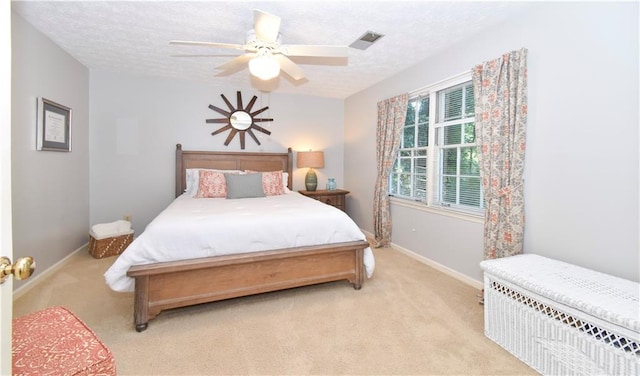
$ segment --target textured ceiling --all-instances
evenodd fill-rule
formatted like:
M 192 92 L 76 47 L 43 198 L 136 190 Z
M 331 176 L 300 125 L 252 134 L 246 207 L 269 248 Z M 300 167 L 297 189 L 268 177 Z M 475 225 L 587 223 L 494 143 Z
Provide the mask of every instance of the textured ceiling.
M 527 3 L 520 2 L 402 1 L 174 1 L 14 1 L 11 7 L 31 24 L 87 67 L 91 69 L 175 78 L 224 86 L 338 98 L 345 98 L 419 62 L 460 41 L 525 9 Z M 251 77 L 247 68 L 227 77 L 216 77 L 216 67 L 239 55 L 242 51 L 167 44 L 172 39 L 243 44 L 245 32 L 253 27 L 253 9 L 259 9 L 282 17 L 280 30 L 284 44 L 349 45 L 368 30 L 386 35 L 367 50 L 349 49 L 348 65 L 330 65 L 331 61 L 295 58 L 305 73 L 307 79 L 295 82 L 282 75 L 266 85 Z M 177 55 L 197 55 L 188 57 Z

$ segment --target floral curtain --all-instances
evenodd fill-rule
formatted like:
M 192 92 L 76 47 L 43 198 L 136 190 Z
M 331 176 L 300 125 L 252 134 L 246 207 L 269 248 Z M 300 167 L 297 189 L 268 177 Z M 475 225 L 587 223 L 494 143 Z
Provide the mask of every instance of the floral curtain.
M 486 207 L 484 229 L 484 259 L 490 259 L 504 257 L 521 253 L 523 249 L 524 221 L 524 208 L 523 181 L 525 146 L 525 134 L 527 115 L 527 75 L 526 60 L 527 50 L 523 48 L 503 55 L 499 58 L 477 65 L 473 70 L 473 81 L 475 104 L 475 114 L 476 140 L 479 152 L 478 157 Z
M 384 247 L 390 244 L 392 225 L 390 215 L 390 207 L 388 193 L 388 178 L 392 168 L 400 145 L 401 133 L 405 120 L 408 101 L 408 94 L 404 94 L 384 100 L 378 103 L 378 115 L 376 137 L 376 148 L 377 174 L 374 193 L 374 232 L 375 240 L 374 247 Z

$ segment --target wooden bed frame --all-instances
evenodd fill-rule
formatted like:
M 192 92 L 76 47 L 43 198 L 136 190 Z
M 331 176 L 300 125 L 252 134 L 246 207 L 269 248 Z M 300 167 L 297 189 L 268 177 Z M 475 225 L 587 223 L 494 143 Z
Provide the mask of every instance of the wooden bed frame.
M 369 245 L 366 240 L 282 249 L 249 253 L 131 266 L 126 275 L 135 279 L 134 310 L 135 329 L 140 333 L 148 327 L 148 321 L 154 318 L 163 310 L 267 292 L 339 280 L 347 280 L 357 289 L 361 288 L 364 278 L 363 252 Z M 292 189 L 292 153 L 291 148 L 285 153 L 183 151 L 179 143 L 176 147 L 176 197 L 184 192 L 186 184 L 186 168 L 229 169 L 263 171 L 285 171 L 289 172 L 288 187 Z

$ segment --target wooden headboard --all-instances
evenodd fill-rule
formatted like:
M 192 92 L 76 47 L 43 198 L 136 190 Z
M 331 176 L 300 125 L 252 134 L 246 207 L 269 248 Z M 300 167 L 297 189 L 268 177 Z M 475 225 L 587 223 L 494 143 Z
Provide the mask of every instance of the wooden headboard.
M 292 190 L 292 182 L 293 154 L 290 147 L 286 153 L 231 152 L 195 151 L 190 151 L 182 150 L 182 144 L 176 144 L 176 189 L 175 193 L 176 197 L 180 196 L 186 189 L 186 169 L 193 168 L 202 168 L 226 170 L 235 170 L 276 171 L 281 170 L 288 173 L 287 187 Z

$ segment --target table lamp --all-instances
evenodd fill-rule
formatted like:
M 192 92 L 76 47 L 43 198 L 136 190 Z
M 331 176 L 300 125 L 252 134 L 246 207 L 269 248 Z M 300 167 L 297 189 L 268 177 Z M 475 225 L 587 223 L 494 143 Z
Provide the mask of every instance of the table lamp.
M 300 168 L 308 167 L 309 169 L 305 177 L 305 185 L 307 191 L 315 191 L 317 187 L 317 176 L 314 168 L 324 168 L 324 155 L 322 151 L 313 151 L 309 150 L 311 151 L 299 152 L 297 154 L 297 167 Z

